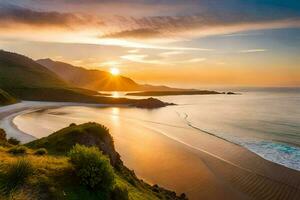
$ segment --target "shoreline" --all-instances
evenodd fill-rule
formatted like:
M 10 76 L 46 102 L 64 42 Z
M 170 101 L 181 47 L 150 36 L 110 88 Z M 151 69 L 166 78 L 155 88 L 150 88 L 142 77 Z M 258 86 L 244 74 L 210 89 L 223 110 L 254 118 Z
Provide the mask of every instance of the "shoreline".
M 224 149 L 228 149 L 232 156 L 221 155 L 227 152 L 218 151 L 210 148 L 204 144 L 203 148 L 198 148 L 191 144 L 186 143 L 183 141 L 164 133 L 160 130 L 155 130 L 150 134 L 146 133 L 145 137 L 154 137 L 160 142 L 174 150 L 176 153 L 167 152 L 158 159 L 173 159 L 173 154 L 178 155 L 190 163 L 183 166 L 178 161 L 174 160 L 175 164 L 178 168 L 182 167 L 182 171 L 187 177 L 181 177 L 183 184 L 177 185 L 168 181 L 179 172 L 175 169 L 169 168 L 170 172 L 159 172 L 160 176 L 155 174 L 154 170 L 144 171 L 137 169 L 140 168 L 133 163 L 137 160 L 128 162 L 130 168 L 135 169 L 137 175 L 152 183 L 160 183 L 164 186 L 171 189 L 182 192 L 187 192 L 191 199 L 197 199 L 198 195 L 202 195 L 202 198 L 214 199 L 225 196 L 232 199 L 248 199 L 244 196 L 263 195 L 258 192 L 249 193 L 245 192 L 242 185 L 247 185 L 247 183 L 232 183 L 232 177 L 236 176 L 243 182 L 250 176 L 258 182 L 256 184 L 249 182 L 247 188 L 255 188 L 260 184 L 264 183 L 268 187 L 273 188 L 271 194 L 275 193 L 277 188 L 283 189 L 278 195 L 282 195 L 286 193 L 295 193 L 290 190 L 296 190 L 295 194 L 298 198 L 300 194 L 299 190 L 300 180 L 299 172 L 264 159 L 244 147 L 235 145 L 225 141 L 218 141 L 219 139 L 209 135 L 205 135 L 200 139 L 195 140 L 195 142 L 203 143 L 205 140 L 208 143 L 217 144 Z M 13 124 L 13 118 L 20 114 L 33 111 L 37 109 L 44 109 L 57 108 L 65 106 L 84 106 L 93 107 L 97 106 L 106 107 L 110 107 L 110 105 L 71 103 L 56 103 L 24 102 L 30 104 L 20 108 L 11 109 L 4 117 L 0 107 L 0 120 L 6 119 Z M 214 185 L 217 189 L 214 195 L 210 185 Z M 207 177 L 207 182 L 195 179 Z M 201 191 L 202 194 L 200 194 L 199 188 L 206 188 L 207 191 Z M 152 127 L 144 127 L 147 129 L 156 129 Z M 286 177 L 292 177 L 295 180 L 291 180 Z M 200 169 L 191 169 L 196 166 Z M 192 172 L 183 172 L 190 169 Z M 191 183 L 190 187 L 184 185 Z M 131 135 L 136 138 L 136 133 Z M 160 168 L 156 167 L 155 170 L 161 170 Z M 199 186 L 192 186 L 193 183 Z M 199 175 L 191 174 L 193 172 Z M 155 178 L 146 178 L 151 176 Z M 163 179 L 161 177 L 170 177 Z M 14 128 L 19 129 L 16 125 Z M 232 170 L 227 171 L 227 168 Z M 266 168 L 270 171 L 265 171 Z
M 0 108 L 0 127 L 6 130 L 8 138 L 9 137 L 14 137 L 19 140 L 22 142 L 20 143 L 26 143 L 31 141 L 37 139 L 35 136 L 31 135 L 20 130 L 17 126 L 13 121 L 16 116 L 36 111 L 36 110 L 45 109 L 57 108 L 67 106 L 76 106 L 99 107 L 112 107 L 110 106 L 119 107 L 127 107 L 127 105 L 118 105 L 112 104 L 114 105 L 106 104 L 93 104 L 85 103 L 63 102 L 54 102 L 32 101 L 20 101 L 22 102 L 1 107 Z

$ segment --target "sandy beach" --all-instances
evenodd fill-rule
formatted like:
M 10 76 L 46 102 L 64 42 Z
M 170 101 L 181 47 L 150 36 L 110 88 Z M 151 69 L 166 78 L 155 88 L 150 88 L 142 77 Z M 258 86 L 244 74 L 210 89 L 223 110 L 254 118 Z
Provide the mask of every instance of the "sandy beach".
M 22 142 L 23 143 L 25 143 L 33 140 L 37 138 L 36 137 L 21 131 L 16 127 L 14 123 L 12 123 L 13 119 L 17 116 L 25 113 L 32 112 L 39 109 L 46 109 L 64 106 L 78 106 L 103 107 L 108 106 L 110 105 L 100 104 L 87 104 L 83 103 L 61 102 L 50 102 L 28 101 L 22 101 L 22 102 L 6 106 L 0 107 L 0 127 L 1 127 L 7 131 L 7 136 L 16 138 Z
M 191 200 L 206 199 L 294 199 L 300 199 L 300 172 L 271 162 L 264 159 L 242 147 L 228 142 L 207 134 L 199 134 L 184 128 L 180 131 L 174 131 L 172 137 L 164 131 L 164 127 L 159 125 L 153 126 L 148 126 L 142 123 L 137 123 L 133 120 L 114 117 L 110 118 L 104 115 L 103 117 L 100 110 L 98 115 L 94 115 L 93 119 L 109 127 L 115 142 L 116 149 L 120 153 L 125 165 L 134 170 L 139 177 L 153 184 L 158 184 L 167 188 L 180 192 L 185 192 Z M 23 102 L 15 105 L 0 108 L 0 112 L 1 126 L 9 131 L 9 135 L 17 138 L 24 142 L 32 140 L 36 137 L 42 137 L 38 135 L 31 136 L 20 131 L 12 122 L 18 124 L 18 128 L 22 130 L 33 130 L 34 123 L 41 123 L 48 118 L 43 117 L 32 119 L 23 124 L 19 121 L 23 119 L 15 116 L 41 109 L 45 112 L 56 112 L 55 107 L 70 106 L 70 109 L 78 109 L 84 113 L 90 114 L 87 105 L 64 103 L 49 103 Z M 66 125 L 71 122 L 81 123 L 81 119 L 75 117 L 71 118 L 61 115 L 57 112 L 55 116 L 62 123 L 52 128 L 57 129 Z M 185 131 L 189 131 L 188 137 L 183 137 Z M 51 119 L 49 118 L 49 126 L 51 126 Z

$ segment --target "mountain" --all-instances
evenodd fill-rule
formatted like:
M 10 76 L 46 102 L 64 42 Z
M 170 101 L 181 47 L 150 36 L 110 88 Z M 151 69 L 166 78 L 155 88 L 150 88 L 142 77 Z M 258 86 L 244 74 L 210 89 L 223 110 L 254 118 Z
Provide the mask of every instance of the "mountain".
M 11 94 L 16 97 L 23 100 L 46 100 L 59 101 L 72 100 L 76 101 L 85 95 L 95 94 L 96 92 L 75 88 L 71 86 L 60 78 L 53 72 L 31 59 L 25 56 L 15 53 L 0 50 L 0 88 Z
M 1 50 L 0 51 L 0 88 L 4 88 L 39 87 L 39 88 L 46 87 L 66 87 L 67 83 L 60 79 L 56 74 L 29 58 L 22 55 Z
M 146 99 L 142 100 L 122 98 L 114 98 L 101 96 L 97 91 L 81 88 L 77 85 L 73 86 L 71 82 L 66 82 L 53 72 L 35 61 L 25 56 L 18 54 L 0 50 L 0 88 L 7 92 L 0 90 L 1 94 L 0 98 L 3 98 L 3 104 L 9 102 L 13 102 L 8 93 L 21 100 L 40 101 L 67 102 L 93 103 L 110 104 L 123 104 L 145 108 L 153 108 L 170 105 L 155 99 Z M 128 85 L 134 85 L 135 83 L 129 79 L 124 78 L 120 78 L 120 80 L 126 80 Z M 93 76 L 92 73 L 86 78 Z M 94 71 L 85 70 L 91 73 Z M 84 69 L 82 73 L 86 73 Z M 79 76 L 77 80 L 81 80 Z M 76 74 L 81 72 L 75 72 Z
M 73 85 L 77 87 L 98 91 L 154 91 L 179 90 L 181 89 L 172 88 L 164 86 L 142 85 L 137 83 L 131 79 L 123 76 L 113 76 L 108 72 L 92 69 L 88 69 L 81 67 L 74 66 L 63 62 L 54 61 L 48 58 L 49 59 L 43 59 L 37 60 L 38 63 L 44 66 L 58 75 L 62 79 L 68 83 Z
M 42 59 L 37 61 L 38 63 L 44 66 L 58 75 L 62 79 L 71 84 L 75 86 L 93 90 L 107 91 L 116 90 L 120 91 L 127 90 L 139 90 L 139 85 L 131 79 L 121 76 L 113 76 L 109 73 L 104 71 L 96 70 L 90 70 L 80 67 L 76 67 L 66 63 L 54 61 L 50 59 Z

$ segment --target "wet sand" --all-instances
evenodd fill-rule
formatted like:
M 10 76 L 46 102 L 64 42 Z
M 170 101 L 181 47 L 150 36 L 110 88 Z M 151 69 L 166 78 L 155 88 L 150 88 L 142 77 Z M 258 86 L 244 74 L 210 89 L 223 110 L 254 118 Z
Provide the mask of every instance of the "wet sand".
M 90 109 L 81 107 L 73 109 L 76 114 L 81 116 L 68 115 L 68 109 L 56 110 L 45 110 L 41 113 L 36 113 L 32 115 L 17 117 L 14 121 L 20 129 L 26 132 L 34 133 L 38 134 L 40 130 L 34 130 L 35 125 L 48 122 L 47 126 L 51 126 L 54 129 L 62 128 L 72 122 L 78 123 L 82 123 L 89 119 L 103 124 L 109 127 L 114 139 L 116 148 L 125 164 L 125 165 L 134 170 L 139 177 L 153 184 L 157 183 L 167 188 L 180 192 L 185 192 L 190 199 L 257 199 L 261 200 L 266 199 L 300 199 L 300 172 L 268 161 L 251 152 L 244 148 L 204 133 L 203 134 L 184 127 L 171 129 L 169 126 L 167 130 L 163 125 L 155 124 L 152 125 L 127 118 L 121 118 L 116 115 L 110 117 L 101 114 L 101 110 L 91 116 Z M 45 113 L 52 113 L 52 114 L 45 117 Z M 34 135 L 38 138 L 42 135 Z

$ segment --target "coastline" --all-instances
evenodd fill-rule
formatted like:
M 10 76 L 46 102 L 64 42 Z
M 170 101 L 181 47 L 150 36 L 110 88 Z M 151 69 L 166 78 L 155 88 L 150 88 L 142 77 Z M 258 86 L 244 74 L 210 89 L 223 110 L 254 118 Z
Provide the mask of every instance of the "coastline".
M 13 124 L 13 119 L 17 116 L 23 114 L 31 112 L 34 112 L 35 110 L 46 109 L 57 108 L 65 106 L 78 106 L 99 107 L 107 107 L 112 106 L 109 104 L 94 104 L 84 103 L 62 102 L 53 102 L 33 101 L 21 101 L 21 102 L 14 104 L 1 107 L 0 108 L 0 127 L 4 128 L 7 132 L 7 136 L 10 137 L 14 137 L 21 141 L 21 143 L 26 143 L 31 141 L 37 139 L 37 138 L 20 130 L 14 122 Z M 127 106 L 125 105 L 112 105 L 114 106 Z
M 191 199 L 203 198 L 212 199 L 226 198 L 233 199 L 247 199 L 249 195 L 255 199 L 263 199 L 270 196 L 278 197 L 288 195 L 296 198 L 300 196 L 300 172 L 296 171 L 266 160 L 244 148 L 208 135 L 203 134 L 200 138 L 193 135 L 194 144 L 187 145 L 184 140 L 175 137 L 171 138 L 168 134 L 164 134 L 162 130 L 156 130 L 152 127 L 137 127 L 144 132 L 136 135 L 134 125 L 126 125 L 129 135 L 123 136 L 122 140 L 130 140 L 123 142 L 118 135 L 114 135 L 116 142 L 116 147 L 120 149 L 132 145 L 131 149 L 124 151 L 126 152 L 119 151 L 125 160 L 126 165 L 135 170 L 138 176 L 152 183 L 158 183 L 163 186 L 181 192 L 186 192 Z M 100 105 L 64 103 L 45 103 L 36 105 L 26 106 L 19 109 L 15 116 L 23 112 L 31 112 L 27 109 L 46 109 L 64 106 L 98 106 L 107 107 L 110 105 Z M 147 154 L 147 147 L 153 149 L 153 145 L 160 151 L 156 158 Z M 144 159 L 137 156 L 131 157 L 125 154 L 136 155 L 137 149 L 140 155 L 145 155 Z M 147 139 L 151 141 L 143 143 L 140 147 L 139 141 Z M 153 159 L 145 163 L 154 169 L 151 169 L 143 163 L 146 159 Z M 178 171 L 181 171 L 183 177 L 178 177 Z M 2 111 L 0 112 L 0 119 L 4 119 Z M 221 149 L 211 148 L 218 145 Z M 269 195 L 264 194 L 264 190 L 268 191 Z M 172 167 L 165 161 L 172 163 Z M 202 146 L 199 149 L 195 144 Z M 276 191 L 280 188 L 280 192 Z

